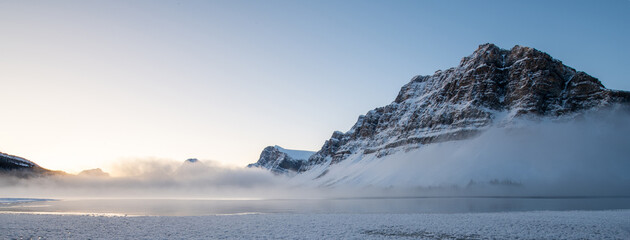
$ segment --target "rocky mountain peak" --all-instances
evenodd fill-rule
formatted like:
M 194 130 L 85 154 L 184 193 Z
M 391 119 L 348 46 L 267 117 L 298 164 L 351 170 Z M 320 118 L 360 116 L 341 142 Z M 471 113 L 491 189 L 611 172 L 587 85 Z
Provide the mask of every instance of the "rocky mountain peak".
M 246 167 L 258 167 L 267 169 L 277 174 L 283 173 L 294 172 L 298 171 L 301 167 L 308 159 L 314 152 L 306 151 L 285 149 L 279 146 L 275 145 L 276 146 L 269 146 L 265 148 L 260 155 L 259 159 L 256 163 L 250 164 Z
M 500 48 L 493 44 L 488 43 L 481 45 L 469 56 L 463 58 L 457 67 L 437 71 L 431 76 L 416 76 L 403 86 L 396 98 L 391 104 L 371 110 L 367 114 L 360 116 L 354 126 L 347 132 L 334 132 L 330 139 L 325 142 L 321 149 L 310 157 L 307 162 L 300 165 L 298 171 L 306 171 L 317 165 L 332 164 L 341 161 L 354 154 L 375 154 L 380 157 L 396 151 L 407 150 L 438 142 L 467 139 L 475 136 L 494 124 L 509 124 L 513 119 L 525 117 L 552 117 L 571 116 L 585 110 L 620 104 L 630 105 L 630 92 L 606 89 L 598 79 L 569 67 L 546 53 L 530 47 L 516 46 L 508 50 Z
M 305 171 L 318 164 L 329 164 L 341 161 L 351 154 L 375 154 L 383 156 L 397 150 L 415 148 L 435 142 L 466 139 L 476 135 L 497 121 L 507 122 L 522 116 L 542 116 L 557 117 L 588 109 L 606 106 L 617 103 L 630 103 L 630 96 L 629 92 L 607 90 L 599 80 L 585 73 L 564 65 L 546 53 L 530 47 L 516 46 L 509 50 L 502 49 L 493 44 L 482 44 L 469 56 L 463 58 L 457 67 L 437 72 L 432 76 L 414 76 L 410 82 L 402 87 L 394 102 L 386 106 L 377 108 L 358 118 L 357 123 L 346 133 L 335 132 L 324 145 L 300 170 Z M 501 119 L 496 118 L 501 115 L 507 115 Z
M 403 87 L 394 103 L 401 103 L 409 98 L 416 99 L 433 91 L 435 96 L 429 100 L 452 103 L 468 103 L 473 106 L 484 107 L 493 110 L 501 111 L 508 110 L 514 115 L 519 115 L 531 113 L 542 115 L 560 115 L 566 112 L 592 107 L 596 104 L 602 103 L 612 97 L 605 89 L 599 80 L 586 74 L 564 65 L 558 60 L 545 53 L 530 47 L 516 46 L 509 50 L 500 49 L 495 44 L 483 44 L 471 55 L 462 59 L 458 67 L 436 72 L 433 76 L 415 76 L 411 82 Z

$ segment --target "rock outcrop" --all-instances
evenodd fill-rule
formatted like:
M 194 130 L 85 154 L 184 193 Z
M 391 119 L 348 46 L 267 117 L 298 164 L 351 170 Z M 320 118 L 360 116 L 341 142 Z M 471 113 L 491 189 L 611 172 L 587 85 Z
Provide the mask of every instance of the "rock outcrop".
M 249 163 L 248 167 L 258 167 L 270 170 L 274 173 L 279 174 L 298 171 L 302 165 L 314 152 L 307 151 L 291 150 L 285 149 L 278 146 L 267 146 L 262 152 L 259 159 L 256 163 L 250 164 Z

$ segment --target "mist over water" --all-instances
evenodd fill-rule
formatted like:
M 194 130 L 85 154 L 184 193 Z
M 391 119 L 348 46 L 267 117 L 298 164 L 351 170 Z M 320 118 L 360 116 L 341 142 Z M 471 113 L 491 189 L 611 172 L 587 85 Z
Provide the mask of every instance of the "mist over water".
M 45 197 L 68 198 L 149 198 L 261 198 L 275 196 L 282 183 L 282 177 L 275 176 L 267 171 L 260 169 L 221 167 L 210 161 L 193 163 L 162 159 L 136 159 L 117 163 L 113 168 L 112 177 L 107 176 L 77 175 L 63 175 L 47 177 L 37 177 L 25 179 L 20 179 L 9 177 L 0 178 L 0 186 L 5 196 L 18 197 Z
M 408 152 L 400 151 L 384 158 L 377 158 L 373 155 L 357 155 L 331 167 L 323 177 L 314 180 L 314 175 L 307 173 L 291 177 L 274 175 L 265 170 L 254 168 L 233 168 L 221 166 L 211 161 L 187 162 L 162 159 L 131 159 L 117 163 L 112 168 L 112 177 L 94 174 L 41 177 L 22 179 L 7 177 L 0 177 L 0 189 L 3 197 L 87 198 L 237 198 L 253 199 L 424 196 L 630 196 L 630 142 L 630 113 L 618 109 L 585 114 L 572 121 L 550 120 L 522 121 L 513 126 L 491 128 L 476 138 L 468 140 L 430 144 Z

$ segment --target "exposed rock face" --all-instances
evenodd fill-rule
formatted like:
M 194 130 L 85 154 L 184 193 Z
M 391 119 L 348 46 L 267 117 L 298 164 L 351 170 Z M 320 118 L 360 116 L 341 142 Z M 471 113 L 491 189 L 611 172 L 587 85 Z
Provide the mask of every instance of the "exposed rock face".
M 610 90 L 606 89 L 598 79 L 569 67 L 545 53 L 529 47 L 516 46 L 509 50 L 501 49 L 492 44 L 483 44 L 471 55 L 462 59 L 458 67 L 436 72 L 433 76 L 416 76 L 407 84 L 403 86 L 395 101 L 388 105 L 370 111 L 365 115 L 359 117 L 357 123 L 346 133 L 334 132 L 331 138 L 327 140 L 321 149 L 309 158 L 307 162 L 284 161 L 280 153 L 269 147 L 261 154 L 261 159 L 277 159 L 265 162 L 273 172 L 283 172 L 287 169 L 291 170 L 306 171 L 317 165 L 332 164 L 343 160 L 351 154 L 367 154 L 374 153 L 378 156 L 384 156 L 394 151 L 416 148 L 424 144 L 446 141 L 466 139 L 475 136 L 493 124 L 508 124 L 514 119 L 524 117 L 547 116 L 551 117 L 570 116 L 584 110 L 604 107 L 619 103 L 630 104 L 630 92 Z
M 282 148 L 278 146 L 267 146 L 262 152 L 259 159 L 256 163 L 250 164 L 249 163 L 248 167 L 259 167 L 267 169 L 274 173 L 279 174 L 298 171 L 302 165 L 313 153 L 313 152 L 306 151 L 290 150 Z

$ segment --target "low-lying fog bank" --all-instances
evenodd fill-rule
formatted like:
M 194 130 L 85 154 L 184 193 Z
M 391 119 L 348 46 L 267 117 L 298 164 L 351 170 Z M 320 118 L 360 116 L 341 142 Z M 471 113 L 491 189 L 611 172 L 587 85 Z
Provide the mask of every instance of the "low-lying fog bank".
M 400 151 L 379 159 L 373 154 L 353 156 L 328 168 L 324 175 L 316 171 L 302 173 L 292 177 L 272 174 L 266 170 L 255 168 L 232 168 L 220 166 L 211 161 L 181 161 L 150 159 L 137 159 L 122 162 L 113 167 L 113 178 L 96 170 L 77 175 L 63 175 L 26 178 L 0 177 L 1 197 L 86 198 L 120 197 L 143 198 L 295 198 L 370 197 L 425 196 L 630 196 L 630 115 L 625 111 L 602 111 L 584 115 L 572 121 L 523 121 L 517 126 L 492 128 L 473 139 L 432 144 L 408 151 Z

